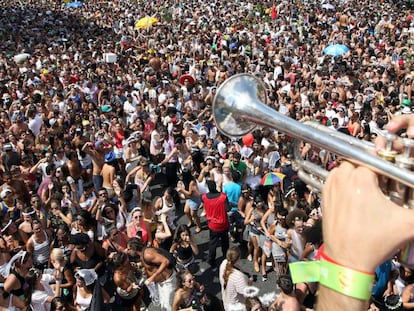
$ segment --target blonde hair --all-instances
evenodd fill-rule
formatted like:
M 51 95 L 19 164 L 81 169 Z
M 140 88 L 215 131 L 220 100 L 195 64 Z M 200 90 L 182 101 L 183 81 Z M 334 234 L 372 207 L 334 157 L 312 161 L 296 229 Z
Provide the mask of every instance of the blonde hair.
M 234 246 L 228 250 L 226 255 L 227 263 L 225 268 L 223 277 L 224 283 L 224 289 L 226 289 L 229 278 L 233 270 L 235 263 L 240 259 L 241 253 L 239 248 Z
M 51 259 L 60 262 L 64 262 L 66 259 L 63 250 L 60 248 L 55 248 L 53 249 L 52 250 L 50 256 Z

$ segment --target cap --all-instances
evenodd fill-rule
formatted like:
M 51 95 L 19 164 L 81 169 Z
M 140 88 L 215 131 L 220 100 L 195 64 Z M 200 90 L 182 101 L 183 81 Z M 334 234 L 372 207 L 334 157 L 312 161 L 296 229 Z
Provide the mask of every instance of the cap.
M 221 156 L 227 152 L 227 147 L 225 143 L 221 142 L 217 145 L 217 148 Z
M 200 136 L 208 136 L 208 134 L 206 130 L 200 130 L 198 134 Z
M 4 151 L 12 151 L 13 150 L 13 146 L 9 143 L 8 143 L 4 145 L 3 148 Z
M 112 151 L 108 153 L 105 156 L 105 162 L 108 163 L 114 161 L 116 158 L 115 153 Z
M 7 189 L 3 189 L 0 194 L 1 199 L 7 198 L 6 197 L 7 195 L 12 193 L 14 192 L 10 189 L 6 188 Z
M 98 277 L 94 269 L 81 269 L 75 274 L 75 278 L 80 279 L 81 279 L 85 282 L 86 286 L 88 286 L 92 284 L 96 281 Z

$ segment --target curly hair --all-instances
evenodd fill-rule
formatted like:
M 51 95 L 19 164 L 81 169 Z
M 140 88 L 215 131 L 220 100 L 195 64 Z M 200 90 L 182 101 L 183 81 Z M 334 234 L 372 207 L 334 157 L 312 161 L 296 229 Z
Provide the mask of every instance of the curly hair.
M 223 281 L 224 279 L 224 289 L 226 289 L 229 278 L 233 270 L 235 263 L 240 259 L 241 255 L 240 249 L 238 247 L 234 246 L 228 249 L 226 256 L 227 262 L 226 266 L 224 270 Z
M 293 227 L 295 219 L 299 218 L 306 222 L 307 218 L 307 215 L 303 210 L 299 209 L 295 209 L 288 214 L 286 218 L 286 222 L 289 227 Z

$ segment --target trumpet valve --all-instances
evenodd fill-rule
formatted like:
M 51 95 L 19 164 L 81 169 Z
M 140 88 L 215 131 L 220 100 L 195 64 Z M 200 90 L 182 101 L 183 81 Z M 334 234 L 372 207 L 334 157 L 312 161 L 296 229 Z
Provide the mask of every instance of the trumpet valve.
M 414 194 L 411 188 L 401 183 L 394 180 L 390 180 L 390 189 L 389 194 L 391 201 L 399 205 L 407 208 L 411 208 L 414 203 Z M 404 138 L 402 142 L 404 148 L 402 153 L 395 157 L 394 161 L 397 166 L 408 171 L 412 171 L 414 167 L 414 159 L 410 157 L 411 151 L 414 146 L 414 141 Z
M 385 148 L 378 151 L 378 155 L 383 159 L 393 163 L 395 162 L 395 159 L 398 154 L 394 149 L 393 151 L 392 145 L 394 141 L 396 138 L 397 137 L 393 134 L 386 132 L 384 135 L 384 136 L 386 140 L 386 144 Z
M 390 133 L 386 132 L 384 136 L 386 140 L 386 144 L 385 148 L 378 151 L 378 156 L 386 161 L 394 163 L 398 153 L 394 150 L 392 148 L 393 141 L 395 140 L 396 136 Z M 389 189 L 390 187 L 389 182 L 390 184 L 390 179 L 384 176 L 380 176 L 379 179 L 379 186 L 383 193 L 387 195 L 391 194 L 390 193 Z

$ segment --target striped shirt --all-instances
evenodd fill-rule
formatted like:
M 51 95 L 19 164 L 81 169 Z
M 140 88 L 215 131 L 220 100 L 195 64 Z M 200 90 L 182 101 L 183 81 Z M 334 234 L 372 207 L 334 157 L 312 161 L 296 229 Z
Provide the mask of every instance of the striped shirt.
M 45 241 L 41 243 L 36 242 L 36 241 L 33 237 L 33 244 L 34 248 L 33 255 L 33 260 L 35 265 L 41 265 L 47 263 L 49 259 L 50 253 L 49 244 L 49 240 L 47 234 L 43 230 L 45 237 Z
M 223 279 L 225 269 L 227 264 L 226 258 L 221 264 L 219 270 L 219 276 L 221 287 L 222 298 L 225 311 L 229 311 L 231 306 L 240 303 L 244 304 L 245 297 L 244 296 L 244 290 L 248 285 L 248 279 L 247 275 L 237 269 L 233 269 L 233 271 L 230 275 L 227 284 L 226 289 L 224 289 L 224 277 Z

